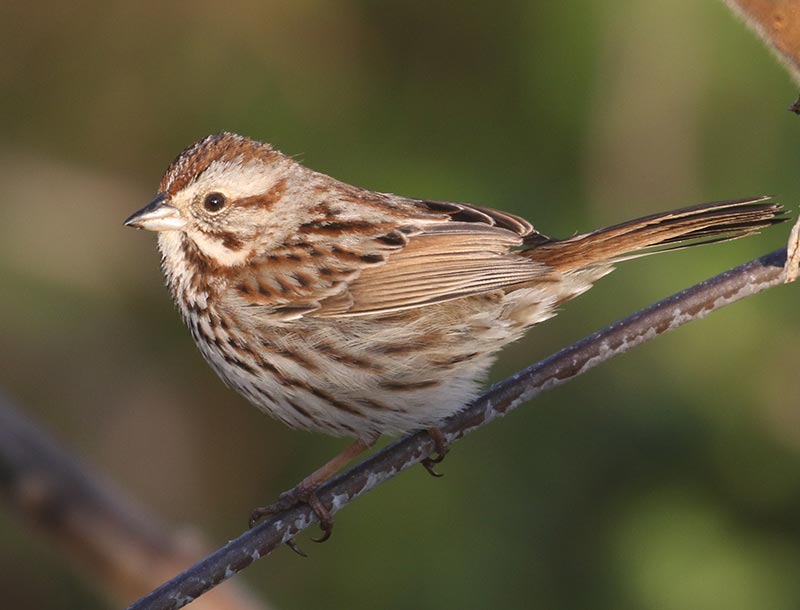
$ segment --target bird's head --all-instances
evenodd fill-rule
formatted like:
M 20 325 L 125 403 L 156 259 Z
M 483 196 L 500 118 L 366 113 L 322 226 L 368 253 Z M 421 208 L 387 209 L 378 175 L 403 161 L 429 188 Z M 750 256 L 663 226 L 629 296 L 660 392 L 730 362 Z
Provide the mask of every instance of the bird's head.
M 127 218 L 124 225 L 159 232 L 162 251 L 179 242 L 189 241 L 206 257 L 223 266 L 239 264 L 247 258 L 255 246 L 272 237 L 280 240 L 280 227 L 286 224 L 285 213 L 275 214 L 286 192 L 293 173 L 302 170 L 301 166 L 269 145 L 227 132 L 205 137 L 183 151 L 164 173 L 157 195 L 150 203 Z M 275 223 L 277 215 L 283 222 Z

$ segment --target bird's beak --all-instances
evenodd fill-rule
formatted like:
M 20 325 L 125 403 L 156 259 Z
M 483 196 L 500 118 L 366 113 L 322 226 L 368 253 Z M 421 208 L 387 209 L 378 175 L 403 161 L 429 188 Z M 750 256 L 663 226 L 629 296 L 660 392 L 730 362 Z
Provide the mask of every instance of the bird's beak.
M 163 231 L 180 230 L 184 228 L 186 222 L 181 216 L 179 210 L 168 203 L 168 199 L 165 193 L 159 193 L 148 205 L 134 213 L 124 221 L 124 225 L 140 229 L 144 229 L 154 231 Z

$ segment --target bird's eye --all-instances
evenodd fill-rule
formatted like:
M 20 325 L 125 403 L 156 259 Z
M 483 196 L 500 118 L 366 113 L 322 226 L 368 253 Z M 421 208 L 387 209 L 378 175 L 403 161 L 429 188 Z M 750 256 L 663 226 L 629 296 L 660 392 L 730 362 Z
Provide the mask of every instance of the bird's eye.
M 227 202 L 226 196 L 218 192 L 213 192 L 206 195 L 203 202 L 204 208 L 208 211 L 214 213 L 218 212 L 223 209 Z

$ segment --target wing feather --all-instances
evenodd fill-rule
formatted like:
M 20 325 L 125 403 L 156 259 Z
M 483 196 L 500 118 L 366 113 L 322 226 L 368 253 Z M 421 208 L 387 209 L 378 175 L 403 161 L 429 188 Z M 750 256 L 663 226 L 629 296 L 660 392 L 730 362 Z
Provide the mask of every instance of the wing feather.
M 418 234 L 412 237 L 405 249 L 388 256 L 385 264 L 362 270 L 358 277 L 349 285 L 347 291 L 352 301 L 346 305 L 322 303 L 322 307 L 311 315 L 318 316 L 350 316 L 392 312 L 488 292 L 534 281 L 549 281 L 557 278 L 549 266 L 510 253 L 510 248 L 522 244 L 520 236 L 499 227 L 455 222 L 451 224 L 423 226 Z
M 549 265 L 513 253 L 512 249 L 540 237 L 530 223 L 509 213 L 465 204 L 397 199 L 392 205 L 403 205 L 403 214 L 397 214 L 394 224 L 382 216 L 374 223 L 320 219 L 312 223 L 316 231 L 306 231 L 303 239 L 254 258 L 229 283 L 228 300 L 234 306 L 278 320 L 289 320 L 307 316 L 341 317 L 386 313 L 414 308 L 536 281 L 551 281 L 558 278 Z M 377 198 L 369 211 L 374 215 Z

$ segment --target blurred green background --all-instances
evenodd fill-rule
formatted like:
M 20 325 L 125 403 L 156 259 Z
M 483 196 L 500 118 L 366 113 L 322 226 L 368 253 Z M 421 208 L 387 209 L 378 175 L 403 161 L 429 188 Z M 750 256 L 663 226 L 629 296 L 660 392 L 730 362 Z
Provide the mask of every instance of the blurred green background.
M 172 523 L 199 527 L 217 545 L 240 533 L 252 508 L 269 501 L 340 449 L 342 441 L 289 430 L 263 416 L 220 383 L 200 357 L 163 289 L 154 236 L 124 228 L 121 221 L 153 196 L 162 171 L 186 144 L 223 128 L 271 142 L 314 168 L 358 185 L 413 196 L 474 202 L 524 214 L 546 233 L 563 236 L 671 207 L 767 193 L 796 209 L 800 196 L 797 174 L 800 119 L 784 110 L 798 93 L 781 67 L 721 2 L 673 0 L 538 2 L 203 1 L 169 4 L 149 2 L 4 3 L 0 11 L 0 191 L 3 201 L 0 229 L 0 384 L 46 429 Z M 796 287 L 785 287 L 740 303 L 638 349 L 541 398 L 454 447 L 436 481 L 418 467 L 340 513 L 334 538 L 324 546 L 302 541 L 310 560 L 282 549 L 239 576 L 281 609 L 332 608 L 773 609 L 800 607 L 800 402 L 794 390 L 800 340 Z M 496 380 L 659 298 L 783 244 L 789 227 L 779 227 L 753 239 L 632 262 L 504 352 L 492 375 Z M 106 608 L 108 603 L 49 544 L 0 511 L 0 591 L 19 608 Z

